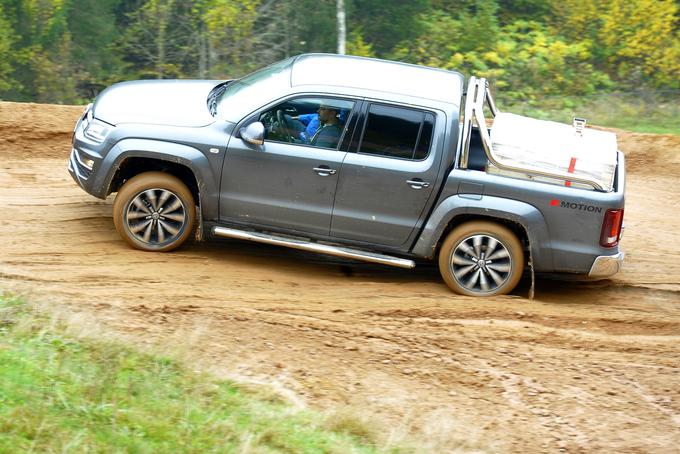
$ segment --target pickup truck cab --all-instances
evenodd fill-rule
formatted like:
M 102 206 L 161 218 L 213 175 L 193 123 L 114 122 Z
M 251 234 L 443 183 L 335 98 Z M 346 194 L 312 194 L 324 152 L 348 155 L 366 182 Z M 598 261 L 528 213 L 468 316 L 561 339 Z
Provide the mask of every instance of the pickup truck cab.
M 133 247 L 149 251 L 169 251 L 182 245 L 193 233 L 251 240 L 407 268 L 414 268 L 416 259 L 437 260 L 444 282 L 457 293 L 480 296 L 510 293 L 528 267 L 534 272 L 604 278 L 617 272 L 624 257 L 618 246 L 623 222 L 625 167 L 622 153 L 610 150 L 604 177 L 579 171 L 574 157 L 564 168 L 544 163 L 553 159 L 550 138 L 524 146 L 523 142 L 549 127 L 531 119 L 503 117 L 504 125 L 517 120 L 524 126 L 517 140 L 504 150 L 521 150 L 524 161 L 501 160 L 504 143 L 494 140 L 494 126 L 488 127 L 484 108 L 502 122 L 484 79 L 468 79 L 456 72 L 381 60 L 311 53 L 281 61 L 240 79 L 227 81 L 135 81 L 116 84 L 103 91 L 76 124 L 68 169 L 74 179 L 86 192 L 103 199 L 115 191 L 114 223 L 122 238 Z M 583 135 L 584 131 L 558 124 L 559 134 Z M 586 137 L 583 143 L 593 148 L 594 141 Z

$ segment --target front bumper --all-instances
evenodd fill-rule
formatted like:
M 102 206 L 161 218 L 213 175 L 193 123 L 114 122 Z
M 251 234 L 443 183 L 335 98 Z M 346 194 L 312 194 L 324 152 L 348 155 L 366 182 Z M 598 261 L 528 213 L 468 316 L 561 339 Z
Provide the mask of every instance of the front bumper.
M 111 145 L 108 141 L 97 142 L 88 137 L 84 133 L 86 117 L 91 119 L 91 104 L 85 110 L 83 115 L 76 124 L 72 140 L 72 147 L 71 152 L 67 166 L 69 173 L 75 182 L 84 190 L 90 194 L 103 199 L 105 198 L 107 194 L 101 194 L 101 189 L 96 185 L 100 183 L 101 176 L 98 171 L 101 166 L 104 156 Z
M 77 149 L 73 148 L 70 155 L 67 168 L 72 177 L 78 184 L 81 188 L 86 189 L 86 183 L 92 171 L 92 168 L 87 166 L 83 162 Z
M 588 277 L 592 279 L 601 279 L 609 277 L 620 271 L 624 260 L 625 254 L 623 251 L 610 256 L 598 256 L 594 261 L 588 274 Z

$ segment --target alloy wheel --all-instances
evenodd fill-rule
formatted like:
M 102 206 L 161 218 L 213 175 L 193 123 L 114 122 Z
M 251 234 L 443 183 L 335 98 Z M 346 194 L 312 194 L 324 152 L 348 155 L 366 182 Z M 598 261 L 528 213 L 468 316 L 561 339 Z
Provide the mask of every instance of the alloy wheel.
M 173 192 L 165 189 L 156 188 L 145 190 L 136 195 L 129 204 L 125 212 L 125 221 L 127 229 L 140 242 L 154 246 L 161 246 L 175 241 L 182 233 L 187 221 L 186 209 L 181 199 Z
M 471 292 L 478 293 L 491 293 L 503 285 L 509 278 L 513 269 L 512 258 L 506 246 L 496 238 L 482 233 L 464 238 L 454 249 L 450 257 L 449 266 L 452 275 L 459 285 Z

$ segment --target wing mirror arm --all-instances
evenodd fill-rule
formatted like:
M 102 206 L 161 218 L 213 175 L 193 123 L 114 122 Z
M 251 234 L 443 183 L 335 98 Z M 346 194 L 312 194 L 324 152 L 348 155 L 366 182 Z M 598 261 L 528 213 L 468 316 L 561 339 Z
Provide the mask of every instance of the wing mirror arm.
M 264 145 L 264 137 L 265 129 L 264 125 L 260 122 L 253 122 L 247 126 L 240 129 L 239 134 L 240 138 L 246 142 L 255 145 Z

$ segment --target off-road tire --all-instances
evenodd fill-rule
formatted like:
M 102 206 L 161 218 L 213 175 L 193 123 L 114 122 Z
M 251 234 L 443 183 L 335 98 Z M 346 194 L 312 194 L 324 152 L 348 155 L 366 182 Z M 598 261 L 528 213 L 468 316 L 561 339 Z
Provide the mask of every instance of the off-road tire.
M 455 227 L 448 235 L 440 249 L 438 261 L 441 275 L 448 286 L 456 293 L 472 296 L 490 296 L 503 295 L 512 291 L 520 281 L 524 267 L 524 254 L 521 242 L 511 230 L 500 224 L 488 221 L 470 221 Z
M 113 205 L 113 218 L 116 229 L 122 238 L 133 247 L 144 251 L 166 252 L 178 248 L 188 239 L 194 229 L 196 218 L 195 200 L 187 186 L 179 178 L 163 172 L 153 171 L 137 175 L 126 182 L 118 192 Z

